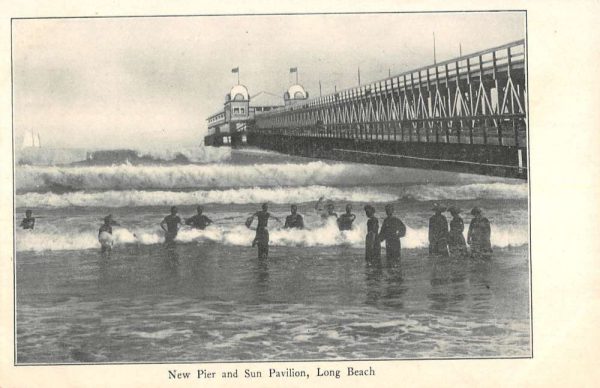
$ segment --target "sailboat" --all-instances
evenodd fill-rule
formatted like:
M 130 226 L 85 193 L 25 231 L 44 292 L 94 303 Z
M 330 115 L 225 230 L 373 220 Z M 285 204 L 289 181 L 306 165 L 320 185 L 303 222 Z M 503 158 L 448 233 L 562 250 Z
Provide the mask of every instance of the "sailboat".
M 22 147 L 25 148 L 41 148 L 41 138 L 39 132 L 37 133 L 32 132 L 34 131 L 29 131 L 24 135 L 23 140 Z

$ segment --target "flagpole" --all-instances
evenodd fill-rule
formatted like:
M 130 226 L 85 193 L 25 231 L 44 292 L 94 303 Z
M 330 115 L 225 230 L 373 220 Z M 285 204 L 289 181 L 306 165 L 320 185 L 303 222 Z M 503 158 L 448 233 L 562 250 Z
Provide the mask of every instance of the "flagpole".
M 239 68 L 238 66 L 237 77 L 237 83 L 239 86 L 240 82 L 240 73 Z
M 435 36 L 435 32 L 433 32 L 433 50 L 434 64 L 438 63 L 436 61 L 436 53 Z
M 319 89 L 320 97 L 322 97 L 322 91 L 321 82 L 319 79 Z
M 361 86 L 360 71 L 360 67 L 358 67 L 358 85 Z

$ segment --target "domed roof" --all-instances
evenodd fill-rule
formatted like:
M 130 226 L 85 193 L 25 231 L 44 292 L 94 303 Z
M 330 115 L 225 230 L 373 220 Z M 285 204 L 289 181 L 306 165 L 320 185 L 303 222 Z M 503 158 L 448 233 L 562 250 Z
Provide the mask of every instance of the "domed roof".
M 230 95 L 231 100 L 249 100 L 249 96 L 248 89 L 243 85 L 239 84 L 234 86 L 233 86 L 229 93 Z
M 309 96 L 308 95 L 303 86 L 302 86 L 298 84 L 294 84 L 296 85 L 291 85 L 288 90 L 287 93 L 288 98 L 295 99 L 305 99 Z

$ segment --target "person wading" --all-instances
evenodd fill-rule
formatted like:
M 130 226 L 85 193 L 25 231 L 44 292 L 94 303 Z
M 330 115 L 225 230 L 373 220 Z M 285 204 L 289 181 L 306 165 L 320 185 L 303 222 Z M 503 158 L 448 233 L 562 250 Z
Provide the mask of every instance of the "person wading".
M 474 218 L 470 222 L 467 239 L 467 242 L 471 249 L 471 254 L 473 258 L 478 258 L 487 259 L 491 258 L 492 253 L 491 242 L 491 229 L 489 220 L 483 216 L 480 208 L 474 207 L 471 212 Z
M 185 224 L 193 228 L 203 230 L 209 225 L 213 223 L 211 219 L 204 215 L 203 214 L 203 210 L 204 210 L 202 206 L 197 206 L 197 214 L 190 218 L 186 219 Z
M 165 243 L 173 243 L 177 235 L 180 228 L 183 224 L 181 218 L 177 214 L 178 210 L 176 206 L 171 206 L 171 214 L 165 217 L 160 224 L 160 227 L 164 230 L 165 234 Z
M 405 236 L 406 232 L 406 228 L 403 222 L 398 218 L 393 215 L 394 209 L 393 205 L 389 204 L 385 206 L 386 216 L 381 227 L 378 238 L 379 242 L 385 240 L 386 244 L 386 254 L 387 264 L 391 265 L 400 260 L 401 256 L 401 249 L 400 238 Z
M 21 228 L 27 230 L 33 230 L 35 226 L 35 219 L 32 215 L 32 211 L 28 209 L 25 214 L 26 215 L 24 219 L 22 221 L 20 225 Z
M 450 223 L 450 230 L 448 236 L 448 242 L 449 252 L 452 257 L 465 257 L 467 253 L 467 248 L 464 236 L 463 234 L 464 230 L 464 222 L 460 215 L 461 210 L 457 207 L 452 206 L 448 210 L 453 217 Z
M 379 224 L 378 220 L 375 216 L 375 211 L 374 207 L 370 205 L 366 205 L 364 208 L 366 216 L 368 217 L 367 226 L 367 233 L 365 237 L 365 258 L 368 263 L 375 263 L 380 261 L 381 253 L 381 245 L 378 236 Z
M 346 212 L 340 216 L 339 216 L 337 221 L 339 230 L 344 231 L 351 230 L 352 228 L 353 223 L 356 218 L 356 217 L 352 212 L 352 207 L 349 203 L 346 206 Z
M 324 197 L 320 197 L 316 204 L 315 205 L 315 209 L 319 214 L 320 212 L 321 219 L 326 223 L 328 219 L 334 217 L 337 221 L 338 215 L 334 212 L 335 208 L 333 203 L 332 202 L 328 202 L 325 206 L 325 212 L 321 206 L 321 205 L 324 199 Z
M 287 216 L 285 221 L 284 228 L 289 229 L 302 229 L 304 228 L 304 224 L 302 215 L 298 214 L 297 211 L 297 205 L 293 204 L 290 209 L 291 209 L 291 215 Z
M 100 227 L 98 233 L 98 240 L 101 245 L 101 252 L 104 253 L 112 251 L 113 240 L 112 236 L 113 230 L 112 226 L 119 226 L 119 223 L 114 220 L 111 213 L 104 218 L 104 223 Z
M 429 254 L 435 256 L 448 257 L 448 252 L 447 240 L 448 236 L 448 223 L 446 217 L 442 214 L 447 208 L 435 203 L 432 210 L 436 213 L 429 219 Z
M 257 246 L 258 248 L 258 259 L 267 259 L 269 251 L 269 242 L 268 221 L 271 217 L 280 222 L 278 218 L 271 215 L 268 211 L 268 204 L 264 203 L 261 208 L 262 210 L 258 211 L 248 218 L 245 225 L 249 228 L 255 216 L 258 220 L 256 231 L 256 235 L 252 243 L 252 247 Z

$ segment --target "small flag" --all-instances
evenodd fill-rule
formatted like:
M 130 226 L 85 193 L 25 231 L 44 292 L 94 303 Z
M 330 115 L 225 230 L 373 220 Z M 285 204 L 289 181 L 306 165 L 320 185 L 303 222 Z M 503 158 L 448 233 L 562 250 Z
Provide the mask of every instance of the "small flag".
M 290 73 L 296 73 L 297 71 L 297 67 L 292 67 L 294 68 L 290 68 Z
M 239 71 L 239 67 L 237 67 L 230 70 L 232 71 L 230 72 L 234 73 L 238 73 Z

